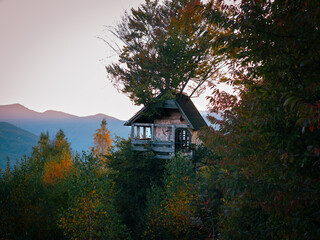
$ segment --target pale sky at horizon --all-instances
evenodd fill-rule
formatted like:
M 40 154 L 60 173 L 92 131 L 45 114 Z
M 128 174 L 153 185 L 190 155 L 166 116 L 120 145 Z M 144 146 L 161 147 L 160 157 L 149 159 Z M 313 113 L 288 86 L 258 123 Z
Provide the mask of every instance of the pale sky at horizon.
M 109 62 L 110 50 L 106 44 L 97 37 L 103 37 L 106 31 L 105 25 L 114 25 L 119 21 L 124 12 L 132 7 L 136 7 L 145 0 L 119 0 L 115 1 L 107 0 L 0 0 L 0 79 L 1 83 L 0 94 L 0 105 L 19 103 L 33 110 L 42 112 L 48 110 L 54 110 L 61 111 L 79 116 L 87 116 L 102 113 L 124 120 L 128 119 L 142 107 L 135 106 L 130 102 L 129 98 L 115 89 L 107 78 L 105 67 Z M 205 95 L 200 99 L 192 99 L 199 110 L 206 110 L 206 104 Z

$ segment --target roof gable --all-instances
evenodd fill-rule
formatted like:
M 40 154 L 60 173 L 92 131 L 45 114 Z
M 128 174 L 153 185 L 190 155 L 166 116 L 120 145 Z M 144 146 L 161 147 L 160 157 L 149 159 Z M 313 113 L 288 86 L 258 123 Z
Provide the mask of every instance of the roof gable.
M 164 110 L 165 109 L 178 109 L 189 124 L 192 129 L 197 130 L 198 130 L 202 127 L 207 126 L 207 124 L 189 97 L 185 95 L 178 95 L 176 99 L 166 100 L 163 105 Z M 147 112 L 149 108 L 149 105 L 148 105 L 144 107 L 139 111 L 123 125 L 128 126 L 129 126 L 133 124 L 134 123 L 141 123 L 145 121 L 146 121 L 143 117 L 143 113 Z M 154 119 L 150 119 L 151 122 Z
M 207 126 L 206 122 L 205 121 L 195 106 L 191 100 L 188 96 L 182 95 L 183 96 L 179 97 L 176 99 L 177 105 L 181 113 L 183 113 L 187 119 L 187 120 L 191 125 L 194 130 L 198 130 L 202 127 Z

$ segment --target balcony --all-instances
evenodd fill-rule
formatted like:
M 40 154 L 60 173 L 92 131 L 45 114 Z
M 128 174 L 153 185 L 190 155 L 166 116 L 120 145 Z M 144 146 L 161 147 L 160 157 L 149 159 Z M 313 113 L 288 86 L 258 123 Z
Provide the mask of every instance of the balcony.
M 132 149 L 136 151 L 154 151 L 156 154 L 156 158 L 161 159 L 170 159 L 174 156 L 176 143 L 175 140 L 175 130 L 179 128 L 187 129 L 187 125 L 174 125 L 142 123 L 136 123 L 131 125 L 131 139 Z

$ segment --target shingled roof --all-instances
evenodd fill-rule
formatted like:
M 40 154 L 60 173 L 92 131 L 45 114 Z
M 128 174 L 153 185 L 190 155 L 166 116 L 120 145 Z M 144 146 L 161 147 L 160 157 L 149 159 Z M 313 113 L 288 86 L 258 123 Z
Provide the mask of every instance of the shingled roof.
M 194 130 L 198 130 L 202 127 L 207 126 L 206 122 L 205 121 L 193 103 L 189 97 L 185 95 L 181 95 L 183 96 L 177 98 L 176 101 L 177 105 L 179 109 L 187 119 L 190 123 L 192 127 Z
M 174 108 L 178 109 L 189 124 L 191 128 L 195 130 L 195 131 L 201 129 L 199 128 L 207 126 L 207 124 L 189 97 L 185 95 L 177 95 L 176 99 L 170 100 L 166 100 L 164 104 L 164 108 Z M 149 105 L 148 105 L 144 107 L 139 111 L 123 125 L 128 126 L 129 126 L 133 124 L 134 123 L 141 123 L 141 120 L 143 120 L 143 113 L 147 112 L 149 109 Z

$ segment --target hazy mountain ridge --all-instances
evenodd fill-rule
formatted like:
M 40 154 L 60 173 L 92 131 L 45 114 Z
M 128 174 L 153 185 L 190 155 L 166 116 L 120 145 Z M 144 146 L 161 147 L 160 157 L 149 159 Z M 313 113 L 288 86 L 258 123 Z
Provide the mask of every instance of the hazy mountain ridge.
M 108 123 L 108 128 L 114 138 L 115 135 L 127 138 L 130 131 L 128 127 L 123 126 L 124 121 L 122 121 L 113 117 L 99 113 L 95 115 L 85 117 L 81 117 L 58 111 L 50 110 L 42 113 L 31 110 L 19 104 L 13 104 L 11 105 L 0 105 L 0 121 L 8 122 L 28 131 L 38 136 L 43 132 L 49 132 L 50 136 L 53 138 L 56 133 L 59 129 L 63 130 L 71 144 L 72 149 L 78 151 L 87 150 L 93 146 L 93 134 L 100 126 L 101 121 L 105 118 Z
M 23 156 L 23 155 L 28 154 L 32 151 L 32 147 L 36 145 L 39 137 L 23 129 L 17 127 L 9 123 L 5 122 L 0 122 L 0 166 L 3 170 L 6 166 L 7 158 L 8 156 L 12 165 L 15 161 Z
M 49 110 L 42 113 L 27 108 L 19 104 L 14 104 L 10 105 L 0 105 L 0 122 L 7 122 L 1 124 L 0 134 L 3 138 L 0 139 L 0 159 L 2 163 L 5 161 L 7 155 L 14 160 L 21 157 L 25 154 L 31 152 L 32 146 L 36 145 L 41 132 L 49 132 L 51 138 L 53 139 L 58 130 L 61 129 L 65 132 L 66 136 L 71 144 L 72 149 L 79 152 L 83 150 L 85 151 L 94 145 L 93 140 L 93 135 L 100 126 L 101 121 L 105 118 L 108 124 L 107 126 L 111 133 L 112 137 L 119 136 L 124 138 L 128 138 L 130 132 L 130 128 L 123 125 L 124 121 L 115 118 L 101 113 L 85 117 L 81 117 L 58 111 L 53 110 Z M 31 140 L 29 145 L 25 142 L 22 144 L 19 139 L 24 130 L 26 135 L 28 131 Z M 11 129 L 16 128 L 16 136 L 11 135 L 5 136 L 9 132 L 6 132 L 6 126 L 8 127 L 8 131 Z M 208 112 L 201 111 L 200 113 L 209 125 L 210 124 L 206 117 Z M 16 145 L 16 149 L 12 151 L 14 143 Z M 28 145 L 28 150 L 24 149 L 24 145 Z M 7 141 L 11 141 L 10 149 Z
M 28 120 L 37 120 L 44 119 L 59 120 L 63 120 L 72 119 L 70 120 L 79 119 L 88 119 L 104 117 L 108 119 L 118 120 L 121 121 L 121 120 L 115 118 L 104 114 L 100 113 L 94 115 L 90 115 L 85 117 L 81 117 L 60 111 L 52 110 L 48 110 L 44 112 L 38 112 L 30 109 L 20 104 L 11 104 L 9 105 L 0 105 L 0 119 L 15 120 L 19 119 Z

